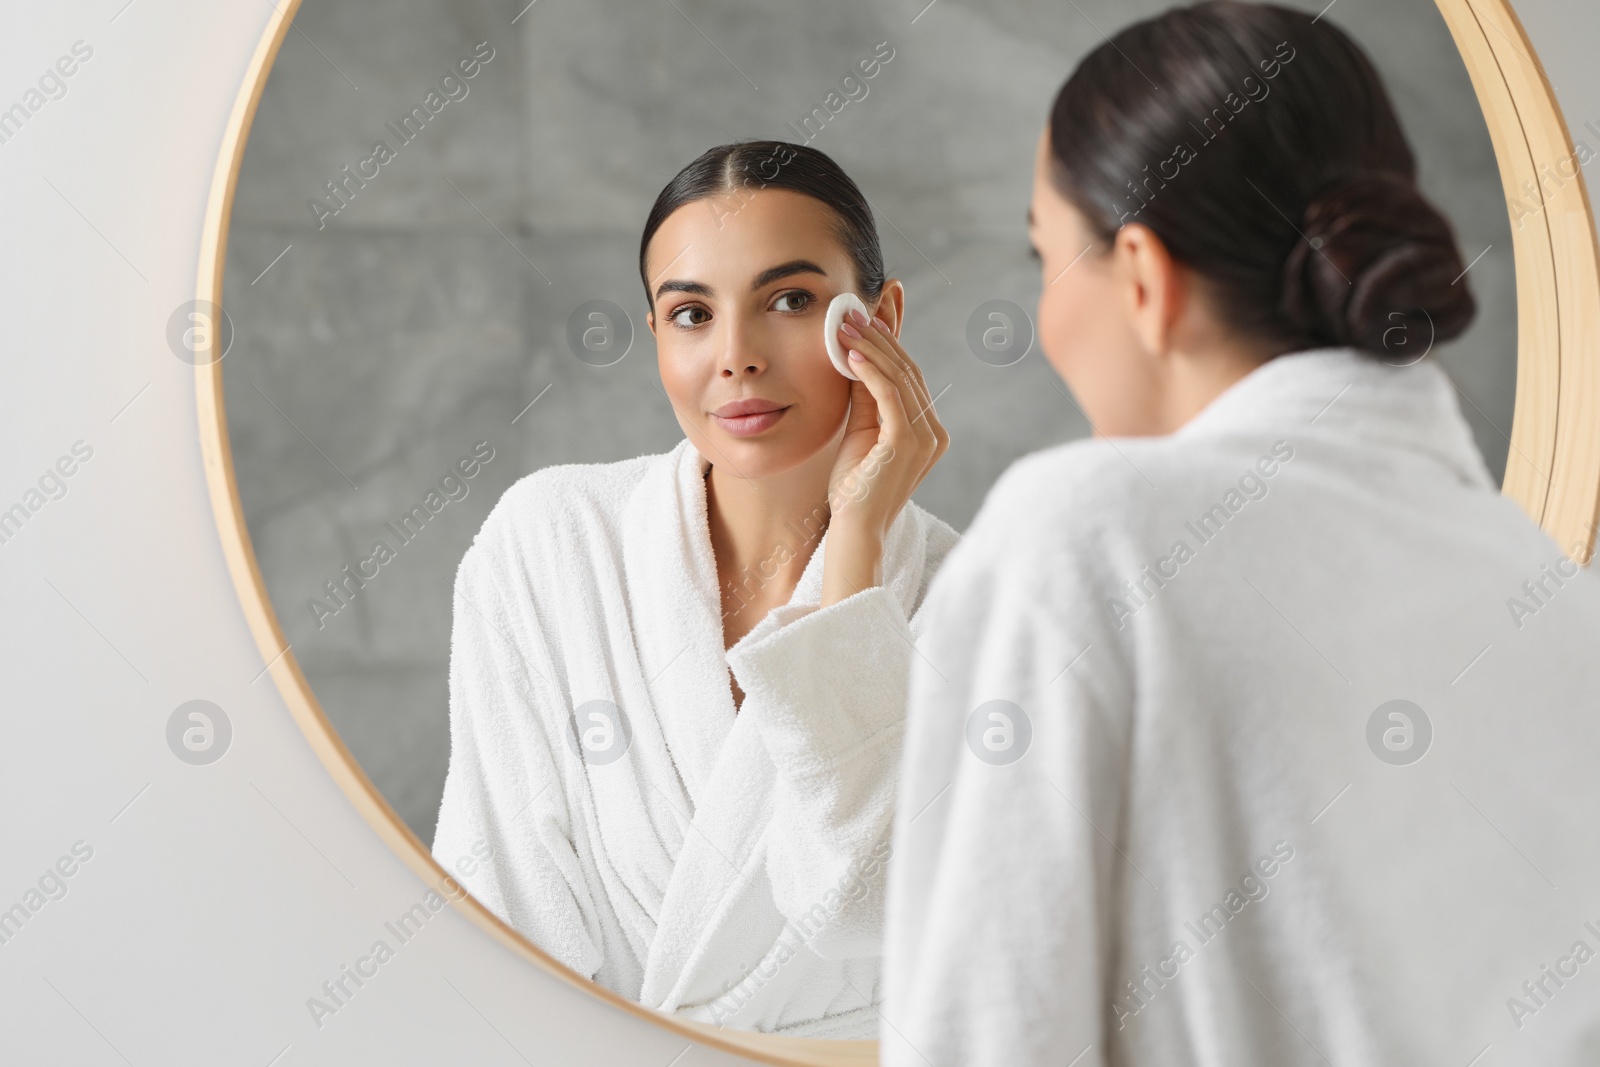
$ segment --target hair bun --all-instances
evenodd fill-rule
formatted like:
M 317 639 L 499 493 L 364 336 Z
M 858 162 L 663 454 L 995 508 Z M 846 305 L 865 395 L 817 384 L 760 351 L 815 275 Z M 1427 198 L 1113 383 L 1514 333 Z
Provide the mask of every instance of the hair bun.
M 1411 178 L 1392 172 L 1366 172 L 1332 186 L 1312 198 L 1304 213 L 1300 234 L 1284 266 L 1281 310 L 1293 328 L 1321 343 L 1354 346 L 1377 354 L 1415 357 L 1419 349 L 1425 354 L 1435 340 L 1448 340 L 1462 333 L 1475 314 L 1475 302 L 1463 277 L 1464 266 L 1449 223 L 1423 195 Z

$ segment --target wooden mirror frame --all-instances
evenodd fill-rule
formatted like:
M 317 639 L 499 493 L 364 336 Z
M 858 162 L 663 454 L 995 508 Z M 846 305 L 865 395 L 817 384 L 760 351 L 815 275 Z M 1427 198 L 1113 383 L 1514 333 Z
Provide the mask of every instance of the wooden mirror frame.
M 1529 203 L 1528 185 L 1541 192 L 1542 206 L 1531 220 L 1512 218 L 1518 315 L 1518 359 L 1514 413 L 1503 493 L 1512 498 L 1577 561 L 1589 564 L 1600 497 L 1600 252 L 1580 167 L 1552 197 L 1544 192 L 1541 172 L 1575 158 L 1572 141 L 1546 76 L 1508 0 L 1435 0 L 1462 56 L 1485 116 L 1503 185 L 1513 199 Z M 329 773 L 380 837 L 426 883 L 434 886 L 451 877 L 372 785 L 320 707 L 283 635 L 260 573 L 238 494 L 225 413 L 220 359 L 196 366 L 199 433 L 207 484 L 227 564 L 257 646 L 283 699 Z M 875 1064 L 878 1043 L 800 1038 L 714 1027 L 660 1013 L 625 998 L 560 964 L 469 895 L 451 894 L 455 905 L 490 935 L 540 968 L 623 1010 L 688 1039 L 763 1063 L 804 1067 Z M 271 67 L 301 0 L 289 0 L 269 18 L 244 75 L 221 142 L 205 214 L 196 297 L 222 307 L 225 254 L 233 201 L 248 134 Z

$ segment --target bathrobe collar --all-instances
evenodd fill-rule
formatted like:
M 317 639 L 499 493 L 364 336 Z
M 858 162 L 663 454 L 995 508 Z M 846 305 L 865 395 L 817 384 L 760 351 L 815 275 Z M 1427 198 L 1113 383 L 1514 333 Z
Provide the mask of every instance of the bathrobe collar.
M 785 922 L 755 886 L 766 877 L 760 844 L 773 812 L 774 771 L 753 713 L 735 712 L 723 632 L 720 586 L 710 536 L 705 475 L 710 464 L 686 438 L 669 452 L 647 457 L 645 473 L 629 490 L 622 529 L 626 592 L 650 721 L 635 723 L 636 732 L 659 732 L 673 779 L 638 784 L 606 774 L 600 787 L 638 794 L 618 802 L 660 809 L 663 796 L 672 810 L 661 815 L 659 838 L 631 840 L 610 857 L 628 885 L 650 887 L 648 907 L 656 922 L 646 938 L 639 998 L 668 1012 L 705 995 L 709 975 L 725 970 L 729 957 L 753 966 L 776 946 Z M 883 581 L 909 619 L 916 609 L 923 576 L 931 516 L 909 501 L 892 523 L 884 544 Z M 827 534 L 824 530 L 787 604 L 774 609 L 741 643 L 759 639 L 820 606 Z M 785 984 L 800 981 L 806 970 L 785 968 L 762 997 L 782 997 Z M 664 861 L 672 870 L 665 886 L 652 880 Z M 608 812 L 612 798 L 609 792 L 596 800 Z
M 1456 387 L 1434 355 L 1405 366 L 1347 347 L 1298 350 L 1271 358 L 1226 389 L 1173 435 L 1178 438 L 1199 440 L 1245 430 L 1305 433 L 1309 429 L 1387 445 L 1396 445 L 1426 455 L 1445 465 L 1464 483 L 1497 489 L 1460 410 Z
M 685 437 L 671 451 L 650 457 L 651 466 L 630 495 L 624 527 L 624 553 L 631 599 L 642 616 L 634 625 L 673 635 L 666 657 L 681 656 L 675 664 L 670 657 L 644 666 L 654 708 L 662 709 L 660 727 L 680 774 L 691 808 L 696 808 L 736 722 L 723 634 L 720 586 L 709 530 L 706 473 L 711 464 Z M 923 578 L 927 533 L 922 511 L 909 502 L 894 519 L 884 543 L 883 584 L 896 595 L 908 619 L 914 612 Z M 808 605 L 820 605 L 827 534 L 824 530 L 783 612 L 788 618 Z
M 885 584 L 896 594 L 907 617 L 914 613 L 917 591 L 921 582 L 926 533 L 915 508 L 909 504 L 896 515 L 885 540 L 884 557 Z M 694 504 L 699 522 L 696 528 L 703 535 L 695 538 L 696 545 L 705 551 L 705 560 L 715 576 L 715 561 L 709 538 L 709 522 L 705 480 L 712 463 L 685 438 L 673 451 L 682 479 L 693 473 Z M 824 555 L 827 533 L 825 529 L 787 605 L 821 605 Z M 718 598 L 716 612 L 720 620 L 721 607 Z

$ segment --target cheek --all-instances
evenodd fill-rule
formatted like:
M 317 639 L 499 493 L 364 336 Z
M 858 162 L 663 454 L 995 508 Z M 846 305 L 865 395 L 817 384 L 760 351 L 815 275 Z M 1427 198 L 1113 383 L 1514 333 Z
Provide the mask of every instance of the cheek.
M 822 337 L 822 329 L 819 323 L 814 339 L 808 332 L 802 343 L 794 344 L 787 353 L 783 366 L 785 375 L 799 391 L 810 397 L 822 399 L 837 393 L 841 394 L 840 403 L 847 401 L 849 384 L 835 369 L 827 353 Z
M 692 349 L 679 343 L 674 345 L 674 339 L 667 338 L 657 341 L 658 369 L 663 389 L 676 407 L 687 410 L 692 410 L 698 407 L 704 376 Z
M 1122 411 L 1129 397 L 1137 394 L 1137 360 L 1132 358 L 1126 331 L 1116 309 L 1116 293 L 1108 282 L 1087 271 L 1078 277 L 1076 269 L 1042 291 L 1038 315 L 1039 343 L 1050 365 L 1072 391 L 1092 423 L 1106 431 L 1124 422 Z
M 1047 359 L 1065 379 L 1069 377 L 1081 361 L 1081 351 L 1094 345 L 1096 336 L 1103 328 L 1106 309 L 1099 302 L 1109 298 L 1108 294 L 1090 278 L 1073 269 L 1052 284 L 1046 284 L 1041 292 L 1037 316 L 1038 342 Z
M 849 382 L 835 370 L 827 354 L 823 333 L 823 317 L 818 315 L 778 325 L 767 340 L 771 371 L 781 374 L 795 392 L 807 399 L 809 405 L 815 412 L 842 416 L 849 399 Z

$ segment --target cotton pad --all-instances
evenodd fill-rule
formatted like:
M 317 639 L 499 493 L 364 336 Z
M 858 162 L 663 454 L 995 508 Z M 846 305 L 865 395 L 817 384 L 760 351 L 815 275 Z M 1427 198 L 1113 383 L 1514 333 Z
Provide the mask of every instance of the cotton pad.
M 859 376 L 851 369 L 846 350 L 839 344 L 838 333 L 847 312 L 854 309 L 871 318 L 871 312 L 855 293 L 843 292 L 834 297 L 828 306 L 825 317 L 825 343 L 830 360 L 838 371 L 848 379 L 859 381 Z

